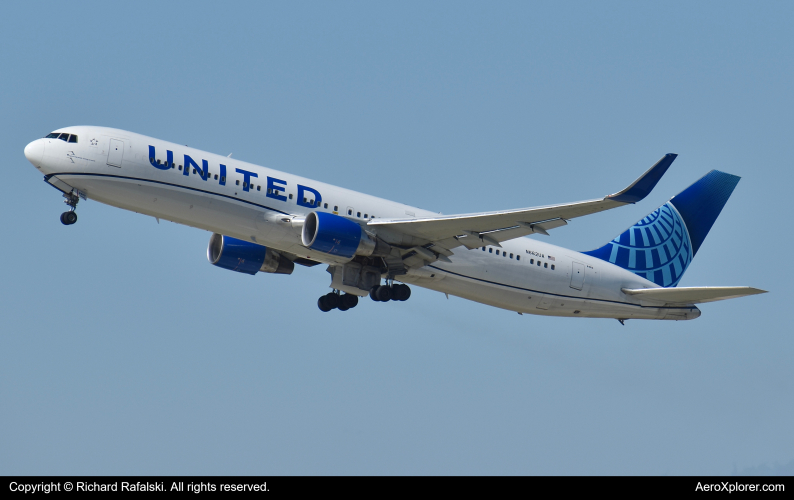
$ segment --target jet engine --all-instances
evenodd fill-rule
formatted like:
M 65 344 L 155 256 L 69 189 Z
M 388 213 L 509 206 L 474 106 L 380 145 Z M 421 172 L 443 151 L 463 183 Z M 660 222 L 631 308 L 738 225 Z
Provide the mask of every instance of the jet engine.
M 261 245 L 214 233 L 210 239 L 207 251 L 207 256 L 210 263 L 218 267 L 242 273 L 253 275 L 260 271 L 269 273 L 290 274 L 294 271 L 294 263 L 277 252 Z
M 344 217 L 323 212 L 311 212 L 305 218 L 301 233 L 302 244 L 312 250 L 351 259 L 354 255 L 366 256 L 388 256 L 392 248 L 376 236 L 367 232 L 357 223 Z

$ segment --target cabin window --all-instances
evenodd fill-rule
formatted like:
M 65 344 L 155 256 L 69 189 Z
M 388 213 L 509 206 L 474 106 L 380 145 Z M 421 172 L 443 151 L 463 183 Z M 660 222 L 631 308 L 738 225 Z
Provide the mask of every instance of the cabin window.
M 541 261 L 539 261 L 541 260 L 537 261 L 537 266 L 541 266 Z
M 78 139 L 77 135 L 72 134 L 71 136 L 70 134 L 69 141 L 67 142 L 73 143 L 77 143 L 78 141 Z
M 236 185 L 239 185 L 240 183 L 240 181 L 238 180 L 236 180 Z
M 488 251 L 489 253 L 493 253 L 493 248 L 489 248 Z
M 357 212 L 357 217 L 360 218 L 361 216 L 361 212 Z
M 151 157 L 149 159 L 150 163 L 155 162 L 155 159 Z
M 548 268 L 548 263 L 544 263 L 544 268 Z
M 289 198 L 290 200 L 293 199 L 293 194 L 289 194 Z
M 261 185 L 258 185 L 257 187 L 257 191 L 261 191 Z
M 365 213 L 364 216 L 365 219 L 368 218 L 368 214 Z
M 218 176 L 216 173 L 214 176 L 215 181 L 216 180 L 218 180 Z
M 352 215 L 352 209 L 348 209 L 348 215 Z
M 182 169 L 182 165 L 179 165 L 178 170 L 181 171 Z
M 514 256 L 511 252 L 510 254 L 510 258 L 513 259 Z
M 534 264 L 534 259 L 531 259 L 530 262 L 530 264 Z
M 503 250 L 503 257 L 507 257 L 507 252 L 504 252 Z
M 313 206 L 315 205 L 315 202 L 312 198 L 309 202 L 310 205 Z
M 171 166 L 172 170 L 173 169 L 177 166 L 176 165 L 172 163 Z
M 243 182 L 243 186 L 244 188 L 248 187 L 248 183 L 247 182 Z
M 482 251 L 484 251 L 485 253 L 486 249 L 485 247 L 484 247 L 482 247 Z
M 220 182 L 224 182 L 226 181 L 225 176 L 221 176 L 220 180 L 222 181 Z M 181 170 L 181 165 L 180 168 Z
M 304 197 L 303 199 L 303 203 L 307 203 L 307 197 Z
M 520 255 L 516 255 L 516 259 L 517 261 L 520 260 Z
M 60 133 L 50 133 L 44 138 L 58 138 L 59 134 Z
M 324 205 L 325 210 L 326 209 L 328 209 L 328 205 L 326 202 Z
M 197 173 L 196 169 L 194 168 L 193 170 L 193 174 L 196 175 Z
M 497 248 L 496 253 L 497 256 L 500 255 L 500 252 Z
M 157 164 L 161 164 L 161 160 L 159 159 L 156 160 Z
M 336 212 L 338 212 L 338 206 L 334 206 L 334 207 L 333 211 Z
M 555 270 L 555 266 L 556 265 L 552 264 L 551 269 L 554 270 Z

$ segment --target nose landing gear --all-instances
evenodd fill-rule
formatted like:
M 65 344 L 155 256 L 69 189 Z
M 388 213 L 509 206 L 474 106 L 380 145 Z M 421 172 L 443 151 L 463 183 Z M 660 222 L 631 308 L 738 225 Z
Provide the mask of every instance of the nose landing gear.
M 65 225 L 70 225 L 75 224 L 77 220 L 76 207 L 79 201 L 79 196 L 73 193 L 75 192 L 68 193 L 64 193 L 63 196 L 65 199 L 64 203 L 70 207 L 70 210 L 61 214 L 60 221 Z

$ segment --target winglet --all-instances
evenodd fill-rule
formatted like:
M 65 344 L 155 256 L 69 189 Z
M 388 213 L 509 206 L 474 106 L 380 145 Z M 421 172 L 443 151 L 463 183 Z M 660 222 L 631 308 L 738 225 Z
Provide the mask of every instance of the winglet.
M 635 203 L 645 198 L 652 190 L 676 158 L 678 154 L 667 154 L 641 176 L 625 189 L 617 193 L 605 197 L 618 202 L 627 203 Z

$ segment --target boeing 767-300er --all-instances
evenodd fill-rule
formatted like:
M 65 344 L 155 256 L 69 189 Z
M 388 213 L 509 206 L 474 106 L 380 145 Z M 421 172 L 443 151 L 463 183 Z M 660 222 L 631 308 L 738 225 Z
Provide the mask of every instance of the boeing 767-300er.
M 645 198 L 677 157 L 668 153 L 625 189 L 602 198 L 558 205 L 456 215 L 443 215 L 252 164 L 122 130 L 87 125 L 62 128 L 25 146 L 25 157 L 44 174 L 45 181 L 62 192 L 70 209 L 60 216 L 64 225 L 75 224 L 78 200 L 92 199 L 106 204 L 213 232 L 207 251 L 208 261 L 221 268 L 253 275 L 258 272 L 292 274 L 295 264 L 309 266 L 326 263 L 332 291 L 317 300 L 320 311 L 352 309 L 364 295 L 380 302 L 408 300 L 411 284 L 520 313 L 575 317 L 684 320 L 700 317 L 699 303 L 764 293 L 751 287 L 677 287 L 740 178 L 714 169 L 602 247 L 588 252 L 573 251 L 525 237 L 532 234 L 546 235 L 574 218 L 634 203 Z

